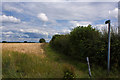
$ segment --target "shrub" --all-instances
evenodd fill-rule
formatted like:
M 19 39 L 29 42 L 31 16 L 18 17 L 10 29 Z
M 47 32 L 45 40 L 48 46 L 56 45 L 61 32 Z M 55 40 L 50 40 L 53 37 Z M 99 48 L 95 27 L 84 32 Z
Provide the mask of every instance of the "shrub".
M 64 80 L 70 80 L 68 79 L 73 80 L 74 80 L 75 76 L 75 71 L 73 66 L 69 65 L 65 65 L 64 68 L 64 78 L 63 76 Z

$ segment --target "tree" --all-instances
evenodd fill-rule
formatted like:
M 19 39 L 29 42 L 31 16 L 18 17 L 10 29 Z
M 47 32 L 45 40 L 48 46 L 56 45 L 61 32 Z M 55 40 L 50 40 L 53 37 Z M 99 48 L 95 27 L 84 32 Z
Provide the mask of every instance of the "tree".
M 24 43 L 27 43 L 27 41 L 24 41 Z
M 38 41 L 41 43 L 45 43 L 46 42 L 44 38 L 42 38 Z
M 96 53 L 100 51 L 101 47 L 100 36 L 101 38 L 101 33 L 97 30 L 94 29 L 94 27 L 93 29 L 91 25 L 89 25 L 85 27 L 81 26 L 74 28 L 70 33 L 70 39 L 71 43 L 70 41 L 71 47 L 71 55 L 75 55 L 73 56 L 78 59 L 86 61 L 85 60 L 85 59 L 87 56 L 91 58 L 91 57 L 95 56 Z

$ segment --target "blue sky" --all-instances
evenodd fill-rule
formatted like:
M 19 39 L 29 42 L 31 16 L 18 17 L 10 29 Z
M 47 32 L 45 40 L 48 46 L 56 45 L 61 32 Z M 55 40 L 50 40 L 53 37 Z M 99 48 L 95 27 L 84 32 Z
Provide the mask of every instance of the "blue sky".
M 2 10 L 0 13 L 2 13 L 0 16 L 2 19 L 2 26 L 0 26 L 0 29 L 2 29 L 2 40 L 11 41 L 26 41 L 24 40 L 30 41 L 34 41 L 38 42 L 40 38 L 45 38 L 48 42 L 52 37 L 53 35 L 58 34 L 64 34 L 68 33 L 74 28 L 78 26 L 86 26 L 89 24 L 90 24 L 95 28 L 101 30 L 105 28 L 106 28 L 107 25 L 104 24 L 105 20 L 110 19 L 112 22 L 112 27 L 116 29 L 117 28 L 118 10 L 118 3 L 116 2 L 3 2 L 2 5 Z

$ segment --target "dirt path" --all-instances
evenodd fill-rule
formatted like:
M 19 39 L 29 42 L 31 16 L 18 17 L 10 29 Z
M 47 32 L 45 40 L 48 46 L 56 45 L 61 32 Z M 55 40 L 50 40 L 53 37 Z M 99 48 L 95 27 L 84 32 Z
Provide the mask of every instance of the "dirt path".
M 44 50 L 42 48 L 43 43 L 2 43 L 2 50 L 16 51 L 21 53 L 25 53 L 32 54 L 30 53 L 35 54 L 42 54 L 43 56 Z

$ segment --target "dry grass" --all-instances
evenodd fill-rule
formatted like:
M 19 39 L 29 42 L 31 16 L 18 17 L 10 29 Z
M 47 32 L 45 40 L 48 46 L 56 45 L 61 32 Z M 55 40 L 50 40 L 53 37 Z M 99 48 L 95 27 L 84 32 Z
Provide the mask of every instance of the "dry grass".
M 42 48 L 43 43 L 1 43 L 2 45 L 2 51 L 7 50 L 8 51 L 12 51 L 22 53 L 32 54 L 41 55 L 43 57 L 45 57 L 45 55 L 44 53 L 43 55 L 44 51 Z

